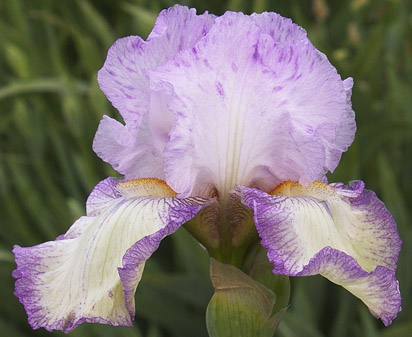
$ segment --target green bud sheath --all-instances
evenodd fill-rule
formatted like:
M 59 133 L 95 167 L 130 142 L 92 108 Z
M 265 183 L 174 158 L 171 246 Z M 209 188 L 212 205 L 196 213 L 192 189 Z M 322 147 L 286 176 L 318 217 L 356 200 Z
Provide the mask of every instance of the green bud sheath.
M 272 316 L 274 306 L 276 302 L 276 294 L 263 285 L 259 283 L 239 269 L 233 266 L 220 263 L 211 258 L 211 279 L 215 292 L 208 306 L 206 314 L 206 320 L 208 332 L 210 337 L 226 337 L 230 336 L 243 337 L 272 337 L 281 318 L 284 310 Z

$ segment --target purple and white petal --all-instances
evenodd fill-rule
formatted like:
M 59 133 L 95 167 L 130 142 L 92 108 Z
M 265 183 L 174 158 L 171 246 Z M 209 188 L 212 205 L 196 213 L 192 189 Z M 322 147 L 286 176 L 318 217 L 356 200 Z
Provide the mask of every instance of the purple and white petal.
M 377 318 L 381 319 L 385 326 L 389 326 L 397 315 L 401 310 L 401 299 L 398 282 L 395 275 L 387 268 L 382 266 L 377 266 L 373 271 L 368 272 L 361 268 L 354 258 L 338 250 L 329 247 L 325 247 L 311 259 L 301 272 L 292 276 L 306 276 L 320 274 L 335 283 L 345 288 L 365 303 L 372 314 Z
M 283 17 L 277 13 L 271 12 L 266 12 L 262 13 L 253 13 L 250 17 L 259 28 L 261 34 L 267 34 L 272 38 L 274 42 L 282 45 L 287 44 L 290 42 L 307 41 L 307 35 L 305 30 L 301 27 L 293 23 L 291 19 Z
M 373 192 L 364 189 L 364 184 L 359 181 L 351 183 L 349 188 L 341 184 L 327 185 L 321 182 L 315 182 L 306 187 L 289 181 L 278 186 L 270 195 L 260 191 L 244 187 L 239 188 L 243 202 L 253 210 L 255 222 L 263 246 L 267 248 L 269 260 L 274 263 L 273 273 L 295 276 L 302 276 L 320 274 L 350 291 L 364 302 L 375 316 L 381 318 L 385 325 L 389 325 L 400 310 L 401 300 L 397 281 L 395 277 L 396 265 L 401 243 L 393 217 Z
M 326 172 L 335 168 L 342 154 L 353 140 L 355 129 L 354 115 L 348 97 L 349 83 L 342 80 L 325 56 L 315 49 L 300 27 L 277 15 L 262 14 L 250 17 L 239 13 L 228 12 L 216 19 L 206 36 L 193 47 L 182 51 L 171 60 L 149 72 L 152 92 L 170 92 L 169 108 L 177 119 L 169 133 L 170 139 L 165 148 L 164 154 L 165 178 L 172 188 L 183 195 L 202 195 L 199 186 L 215 186 L 222 196 L 237 184 L 256 187 L 267 192 L 284 180 L 293 179 L 305 184 L 323 177 Z
M 86 212 L 87 216 L 96 216 L 103 212 L 107 209 L 107 204 L 112 201 L 121 197 L 121 193 L 116 189 L 116 184 L 117 186 L 121 179 L 109 177 L 97 184 L 93 189 L 88 198 L 86 202 Z
M 196 15 L 196 10 L 177 5 L 160 13 L 158 17 L 152 32 L 146 41 L 137 36 L 130 36 L 117 40 L 109 50 L 107 58 L 102 68 L 98 74 L 98 80 L 100 87 L 107 97 L 118 110 L 126 123 L 126 127 L 107 118 L 102 121 L 95 138 L 94 149 L 101 158 L 112 165 L 118 171 L 130 178 L 137 178 L 145 176 L 144 172 L 150 165 L 158 170 L 162 169 L 162 162 L 159 158 L 168 139 L 168 132 L 173 122 L 173 116 L 167 109 L 168 94 L 151 92 L 147 72 L 173 57 L 177 53 L 183 49 L 192 48 L 195 43 L 205 35 L 214 21 L 215 16 L 207 13 Z
M 174 232 L 184 223 L 194 217 L 201 207 L 203 200 L 194 198 L 184 199 L 175 198 L 175 192 L 163 182 L 156 179 L 142 179 L 116 183 L 115 179 L 106 179 L 95 188 L 88 201 L 88 216 L 82 217 L 62 236 L 57 240 L 26 248 L 15 246 L 13 250 L 18 268 L 12 274 L 17 280 L 15 294 L 24 306 L 28 315 L 30 325 L 35 329 L 42 327 L 48 330 L 61 330 L 68 332 L 83 322 L 95 322 L 116 325 L 131 326 L 134 316 L 134 293 L 141 277 L 145 262 L 157 248 L 164 237 Z
M 154 177 L 160 179 L 164 179 L 163 162 L 162 154 L 154 148 L 152 136 L 148 127 L 148 123 L 144 119 L 137 129 L 132 129 L 107 116 L 103 116 L 95 136 L 93 144 L 93 149 L 98 156 L 105 161 L 110 163 L 115 170 L 124 175 L 126 180 L 148 177 Z
M 98 80 L 100 87 L 107 97 L 120 112 L 125 122 L 132 127 L 138 125 L 148 110 L 150 102 L 150 95 L 149 84 L 146 71 L 154 68 L 172 57 L 181 50 L 192 47 L 208 30 L 215 17 L 207 13 L 200 15 L 196 15 L 196 10 L 178 5 L 160 12 L 152 32 L 146 42 L 138 36 L 131 36 L 118 39 L 109 50 L 106 61 L 98 74 Z

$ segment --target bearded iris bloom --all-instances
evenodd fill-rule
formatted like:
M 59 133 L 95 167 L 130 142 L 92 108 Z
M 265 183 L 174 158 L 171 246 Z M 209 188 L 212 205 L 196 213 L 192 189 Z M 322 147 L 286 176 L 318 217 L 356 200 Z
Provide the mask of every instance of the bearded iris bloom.
M 98 84 L 124 120 L 124 124 L 105 116 L 101 120 L 93 145 L 95 152 L 123 175 L 124 179 L 109 178 L 97 184 L 87 200 L 87 215 L 77 220 L 67 232 L 53 241 L 26 248 L 14 247 L 17 268 L 12 275 L 16 278 L 16 295 L 25 307 L 32 327 L 69 332 L 84 321 L 130 326 L 134 317 L 134 295 L 147 260 L 158 247 L 162 239 L 184 225 L 217 260 L 239 266 L 248 247 L 258 239 L 266 249 L 275 274 L 302 276 L 320 274 L 351 292 L 365 303 L 373 315 L 389 325 L 400 310 L 401 299 L 395 273 L 401 243 L 394 220 L 381 201 L 360 182 L 327 184 L 326 173 L 335 169 L 343 153 L 353 141 L 356 127 L 350 100 L 353 79 L 343 80 L 325 56 L 312 45 L 303 29 L 275 13 L 246 14 L 229 12 L 220 17 L 209 14 L 197 15 L 195 10 L 176 5 L 160 14 L 146 42 L 136 35 L 120 39 L 110 48 L 105 64 L 98 74 Z

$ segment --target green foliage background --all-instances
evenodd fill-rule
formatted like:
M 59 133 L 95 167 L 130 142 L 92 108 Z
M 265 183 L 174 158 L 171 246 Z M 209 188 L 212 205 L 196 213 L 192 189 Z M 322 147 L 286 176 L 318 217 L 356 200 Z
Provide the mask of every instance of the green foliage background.
M 65 232 L 74 220 L 84 213 L 84 203 L 93 186 L 102 179 L 116 174 L 108 165 L 100 161 L 90 147 L 101 115 L 120 117 L 97 87 L 96 74 L 104 62 L 108 48 L 119 37 L 130 35 L 147 36 L 159 11 L 176 3 L 168 0 L 94 0 L 1 0 L 0 5 L 0 297 L 0 334 L 4 336 L 63 336 L 61 332 L 31 331 L 22 306 L 13 295 L 13 280 L 10 275 L 15 266 L 11 252 L 12 245 L 31 246 L 53 238 Z M 221 15 L 226 10 L 240 10 L 247 13 L 271 10 L 291 18 L 306 29 L 313 43 L 326 54 L 344 78 L 354 77 L 353 106 L 357 115 L 358 131 L 355 141 L 330 180 L 347 182 L 354 179 L 363 179 L 369 189 L 374 190 L 394 214 L 403 242 L 403 249 L 399 260 L 398 277 L 403 298 L 403 310 L 390 328 L 385 329 L 381 323 L 373 318 L 362 303 L 344 290 L 319 276 L 292 280 L 292 303 L 276 335 L 280 337 L 365 336 L 397 337 L 412 336 L 412 228 L 411 223 L 412 183 L 412 6 L 409 0 L 353 0 L 349 1 L 261 0 L 248 1 L 240 0 L 218 1 L 187 0 L 179 3 Z M 82 324 L 70 336 L 197 337 L 207 336 L 204 315 L 212 290 L 208 274 L 208 257 L 187 233 L 182 230 L 165 241 L 149 262 L 136 296 L 137 317 L 134 329 Z

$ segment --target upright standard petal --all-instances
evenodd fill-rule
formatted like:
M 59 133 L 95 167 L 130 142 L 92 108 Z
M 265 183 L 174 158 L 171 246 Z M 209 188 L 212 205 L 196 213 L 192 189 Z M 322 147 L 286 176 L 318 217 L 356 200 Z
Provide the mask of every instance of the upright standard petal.
M 306 187 L 294 182 L 286 182 L 276 188 L 270 195 L 257 190 L 241 187 L 242 201 L 254 211 L 255 223 L 262 241 L 262 245 L 268 249 L 268 258 L 274 265 L 273 273 L 295 276 L 303 276 L 320 274 L 337 284 L 341 285 L 363 301 L 375 317 L 379 317 L 388 326 L 401 309 L 401 300 L 397 281 L 395 277 L 396 264 L 401 244 L 394 220 L 383 204 L 372 191 L 365 190 L 363 182 L 352 182 L 348 189 L 342 184 L 327 185 L 321 182 L 315 182 Z
M 172 57 L 182 49 L 190 48 L 207 33 L 215 17 L 209 14 L 196 15 L 196 10 L 177 5 L 160 13 L 157 19 L 152 32 L 146 41 L 137 36 L 130 36 L 117 40 L 110 49 L 104 65 L 98 74 L 98 80 L 100 87 L 107 97 L 118 110 L 126 123 L 126 127 L 108 117 L 102 120 L 95 138 L 93 147 L 96 153 L 105 161 L 111 164 L 116 170 L 125 175 L 127 179 L 144 177 L 147 170 L 154 167 L 162 169 L 161 155 L 168 136 L 165 130 L 169 130 L 173 122 L 173 117 L 169 111 L 161 94 L 157 95 L 150 92 L 149 81 L 147 75 L 147 71 L 156 67 Z
M 158 151 L 154 149 L 153 140 L 146 120 L 142 121 L 137 129 L 130 128 L 107 116 L 103 116 L 95 136 L 93 144 L 93 149 L 100 158 L 110 163 L 115 170 L 120 173 L 125 175 L 125 179 L 148 177 L 148 176 L 160 179 L 164 179 L 163 161 L 162 154 Z
M 277 15 L 262 14 L 249 17 L 239 13 L 228 12 L 216 19 L 207 35 L 192 48 L 184 50 L 169 61 L 149 72 L 152 92 L 170 91 L 171 100 L 168 106 L 174 113 L 176 121 L 169 134 L 171 139 L 166 145 L 164 155 L 166 181 L 176 190 L 184 195 L 198 195 L 205 186 L 215 186 L 222 196 L 237 184 L 256 187 L 268 192 L 283 180 L 292 179 L 306 184 L 323 176 L 327 170 L 334 170 L 341 154 L 352 142 L 355 130 L 354 115 L 347 97 L 348 83 L 343 81 L 324 55 L 315 49 L 300 27 Z
M 138 36 L 131 36 L 118 39 L 109 50 L 107 58 L 102 68 L 98 74 L 98 81 L 101 88 L 113 105 L 118 109 L 126 123 L 132 127 L 134 123 L 139 124 L 142 118 L 148 111 L 150 103 L 150 90 L 146 71 L 154 68 L 172 57 L 181 50 L 192 47 L 198 40 L 206 34 L 215 17 L 207 13 L 200 15 L 196 15 L 196 10 L 178 5 L 163 11 L 159 14 L 152 32 L 146 42 Z
M 155 179 L 142 179 L 123 182 L 110 178 L 100 183 L 90 195 L 87 206 L 89 215 L 78 219 L 66 234 L 53 241 L 26 248 L 15 246 L 13 250 L 18 268 L 12 274 L 17 279 L 15 294 L 24 306 L 28 315 L 30 325 L 35 329 L 42 327 L 48 330 L 61 330 L 68 332 L 83 322 L 94 322 L 118 325 L 130 326 L 134 317 L 134 294 L 141 277 L 145 262 L 158 247 L 162 239 L 175 231 L 184 223 L 194 217 L 201 207 L 203 200 L 194 198 L 186 199 L 175 198 L 176 194 L 162 181 Z

